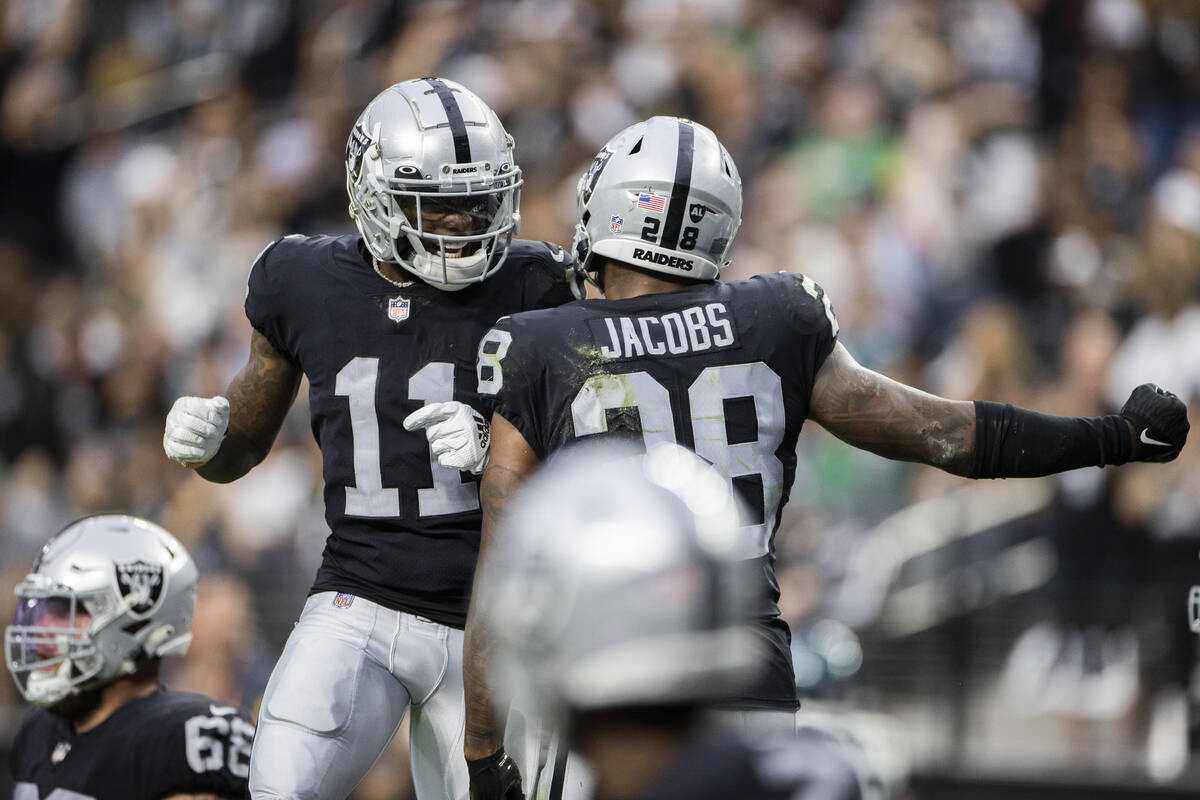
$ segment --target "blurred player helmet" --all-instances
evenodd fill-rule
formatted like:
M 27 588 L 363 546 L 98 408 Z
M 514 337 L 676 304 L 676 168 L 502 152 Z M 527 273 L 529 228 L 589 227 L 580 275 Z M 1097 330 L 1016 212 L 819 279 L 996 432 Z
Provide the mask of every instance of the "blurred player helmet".
M 678 445 L 661 444 L 636 457 L 612 446 L 578 446 L 551 459 L 518 494 L 482 567 L 478 607 L 494 639 L 493 671 L 501 697 L 518 698 L 553 720 L 575 710 L 698 702 L 731 694 L 753 677 L 764 657 L 750 626 L 756 585 L 752 562 L 738 560 L 739 511 L 727 482 L 703 460 Z
M 1189 626 L 1191 631 L 1195 633 L 1200 633 L 1200 586 L 1192 586 L 1189 591 L 1188 602 Z
M 485 279 L 500 269 L 507 256 L 511 237 L 518 231 L 521 172 L 514 161 L 513 142 L 491 108 L 459 83 L 434 77 L 403 81 L 384 90 L 369 103 L 353 127 L 346 149 L 346 177 L 351 215 L 374 259 L 395 263 L 442 290 L 456 290 Z M 430 223 L 438 219 L 457 221 L 453 230 Z
M 676 117 L 656 116 L 628 127 L 612 138 L 597 155 L 588 171 L 580 178 L 577 189 L 578 215 L 574 247 L 580 270 L 588 270 L 591 255 L 598 255 L 649 270 L 697 280 L 713 280 L 728 263 L 726 255 L 741 222 L 742 195 L 741 180 L 733 159 L 711 130 L 697 123 Z
M 49 706 L 83 690 L 103 686 L 133 671 L 152 658 L 185 653 L 190 642 L 198 569 L 186 550 L 171 534 L 156 524 L 131 516 L 108 514 L 82 518 L 52 537 L 35 560 L 33 570 L 15 590 L 18 600 L 14 623 L 4 632 L 8 666 L 22 695 L 31 702 Z

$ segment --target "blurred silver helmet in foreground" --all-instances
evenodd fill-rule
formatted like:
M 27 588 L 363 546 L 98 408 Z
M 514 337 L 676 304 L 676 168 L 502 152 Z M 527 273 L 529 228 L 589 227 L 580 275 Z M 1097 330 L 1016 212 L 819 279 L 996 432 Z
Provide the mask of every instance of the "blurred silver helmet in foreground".
M 519 228 L 519 195 L 522 179 L 513 154 L 513 142 L 490 107 L 462 85 L 435 77 L 398 82 L 370 101 L 355 124 L 346 147 L 346 178 L 351 214 L 370 252 L 377 260 L 393 262 L 442 290 L 456 290 L 487 278 L 504 264 L 511 238 Z M 459 229 L 452 234 L 432 232 L 427 215 L 448 215 L 460 219 Z
M 641 456 L 610 445 L 578 446 L 549 460 L 518 494 L 483 564 L 476 603 L 494 639 L 493 676 L 501 692 L 533 703 L 538 712 L 553 718 L 575 710 L 697 702 L 730 695 L 754 677 L 765 656 L 749 626 L 757 583 L 751 562 L 738 561 L 738 509 L 727 482 L 703 460 L 677 445 L 657 445 Z
M 575 236 L 575 253 L 582 271 L 596 268 L 589 263 L 594 254 L 654 271 L 697 280 L 713 280 L 728 263 L 726 255 L 741 222 L 742 198 L 741 179 L 731 156 L 709 128 L 682 118 L 659 116 L 631 125 L 612 138 L 597 155 L 577 186 L 578 220 Z
M 185 653 L 190 643 L 198 568 L 182 545 L 162 527 L 132 516 L 108 514 L 83 518 L 57 533 L 43 548 L 29 573 L 15 591 L 18 601 L 14 622 L 5 632 L 7 664 L 23 697 L 32 702 L 49 706 L 75 693 L 107 684 L 133 672 L 151 658 Z

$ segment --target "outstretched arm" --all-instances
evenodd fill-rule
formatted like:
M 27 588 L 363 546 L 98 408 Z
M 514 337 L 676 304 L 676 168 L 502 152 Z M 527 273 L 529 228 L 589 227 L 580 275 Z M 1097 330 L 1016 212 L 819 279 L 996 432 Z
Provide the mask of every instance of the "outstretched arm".
M 228 428 L 219 449 L 211 459 L 196 469 L 201 476 L 213 482 L 226 483 L 239 478 L 264 459 L 270 449 L 297 394 L 301 376 L 299 368 L 275 349 L 261 333 L 254 331 L 251 338 L 251 349 L 248 363 L 231 382 L 226 392 L 229 404 L 229 419 Z
M 479 572 L 486 567 L 486 554 L 497 529 L 498 522 L 514 494 L 523 482 L 539 465 L 540 461 L 521 433 L 499 413 L 492 417 L 490 455 L 480 483 L 482 514 L 479 567 L 475 584 L 479 585 Z M 473 601 L 469 609 L 465 630 L 463 662 L 466 709 L 465 754 L 468 761 L 492 756 L 503 745 L 503 734 L 495 723 L 488 671 L 491 644 L 487 629 L 478 623 L 478 608 Z
M 955 474 L 977 478 L 1034 477 L 1083 467 L 1121 464 L 1131 461 L 1168 461 L 1176 457 L 1186 441 L 1189 428 L 1185 405 L 1174 395 L 1147 383 L 1135 389 L 1119 414 L 1090 418 L 1053 416 L 990 402 L 952 401 L 922 392 L 860 366 L 838 342 L 816 375 L 810 403 L 810 417 L 845 442 L 889 458 L 930 464 Z
M 842 344 L 837 343 L 816 375 L 810 403 L 810 417 L 840 439 L 854 446 L 891 459 L 931 464 L 954 474 L 967 476 L 972 468 L 975 451 L 975 407 L 970 401 L 952 401 L 910 387 L 859 365 Z

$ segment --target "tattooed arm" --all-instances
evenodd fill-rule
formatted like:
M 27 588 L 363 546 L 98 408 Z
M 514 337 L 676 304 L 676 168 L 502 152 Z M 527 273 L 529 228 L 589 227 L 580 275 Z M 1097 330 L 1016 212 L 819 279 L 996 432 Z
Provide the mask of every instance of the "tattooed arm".
M 491 447 L 489 460 L 480 482 L 480 496 L 482 515 L 479 564 L 485 569 L 487 551 L 500 519 L 514 493 L 539 464 L 539 460 L 520 432 L 500 414 L 493 414 L 491 428 Z M 490 637 L 485 627 L 477 623 L 477 606 L 471 602 L 464 632 L 463 670 L 466 707 L 465 756 L 469 761 L 493 755 L 503 745 L 503 733 L 495 723 L 488 669 L 491 647 Z M 477 569 L 476 586 L 480 582 Z
M 275 349 L 261 333 L 253 331 L 250 356 L 247 364 L 231 382 L 226 393 L 229 403 L 229 424 L 225 437 L 213 458 L 196 469 L 201 476 L 213 482 L 226 483 L 238 479 L 263 460 L 269 451 L 296 396 L 301 376 L 299 368 Z
M 1042 476 L 1085 467 L 1119 465 L 1131 461 L 1171 461 L 1183 448 L 1190 427 L 1184 404 L 1177 396 L 1149 383 L 1136 387 L 1120 413 L 1091 418 L 1054 416 L 1001 403 L 951 401 L 922 392 L 861 367 L 839 343 L 835 347 L 817 374 L 810 403 L 810 416 L 843 441 L 889 458 L 926 463 L 955 474 L 975 478 L 1013 478 Z
M 816 375 L 810 405 L 810 417 L 840 439 L 857 447 L 891 459 L 926 463 L 958 475 L 968 475 L 972 469 L 975 453 L 975 410 L 972 402 L 947 400 L 910 387 L 859 365 L 840 343 L 836 344 Z

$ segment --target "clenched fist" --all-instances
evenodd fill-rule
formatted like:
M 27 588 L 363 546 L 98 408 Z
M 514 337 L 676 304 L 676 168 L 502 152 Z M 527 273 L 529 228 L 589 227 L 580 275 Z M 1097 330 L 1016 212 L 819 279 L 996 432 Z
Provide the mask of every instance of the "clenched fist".
M 1180 452 L 1185 443 L 1190 427 L 1186 413 L 1186 405 L 1175 395 L 1152 384 L 1148 383 L 1136 387 L 1120 412 L 1122 416 L 1132 424 L 1134 431 L 1133 461 L 1165 462 L 1173 460 Z
M 221 396 L 206 398 L 185 396 L 177 399 L 167 415 L 163 440 L 164 451 L 169 458 L 189 467 L 195 467 L 208 462 L 217 452 L 225 436 L 229 420 L 230 408 L 228 400 Z

